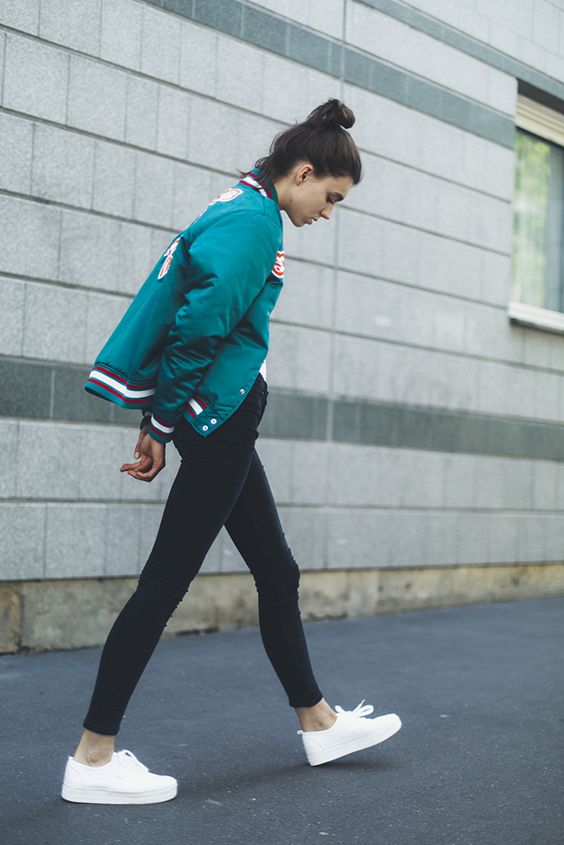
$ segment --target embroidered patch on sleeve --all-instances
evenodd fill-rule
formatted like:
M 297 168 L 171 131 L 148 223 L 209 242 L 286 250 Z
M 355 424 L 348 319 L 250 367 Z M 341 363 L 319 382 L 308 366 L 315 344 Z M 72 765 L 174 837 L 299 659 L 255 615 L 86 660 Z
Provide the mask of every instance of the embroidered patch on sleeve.
M 180 237 L 178 237 L 165 251 L 163 255 L 165 259 L 158 275 L 158 280 L 164 277 L 168 271 L 169 268 L 172 261 L 173 255 L 180 241 Z
M 216 197 L 216 198 L 209 203 L 210 206 L 218 202 L 228 202 L 234 199 L 238 196 L 243 193 L 242 189 L 234 188 L 229 188 Z

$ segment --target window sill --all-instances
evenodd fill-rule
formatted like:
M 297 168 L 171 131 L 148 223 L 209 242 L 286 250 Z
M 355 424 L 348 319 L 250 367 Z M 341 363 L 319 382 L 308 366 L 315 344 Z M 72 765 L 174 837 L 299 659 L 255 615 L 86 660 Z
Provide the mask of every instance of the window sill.
M 564 334 L 564 313 L 531 305 L 516 301 L 510 301 L 508 308 L 508 315 L 511 321 L 524 325 L 560 334 Z

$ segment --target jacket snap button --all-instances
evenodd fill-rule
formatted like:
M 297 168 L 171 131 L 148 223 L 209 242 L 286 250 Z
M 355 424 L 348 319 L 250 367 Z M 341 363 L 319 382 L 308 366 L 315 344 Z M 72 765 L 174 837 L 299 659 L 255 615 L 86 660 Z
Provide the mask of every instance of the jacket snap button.
M 242 395 L 245 391 L 245 389 L 243 388 L 242 389 L 241 387 L 240 392 Z
M 204 431 L 208 430 L 208 426 L 207 425 L 203 425 L 202 428 Z
M 217 420 L 216 418 L 212 418 L 211 421 L 212 424 L 214 424 L 218 421 Z

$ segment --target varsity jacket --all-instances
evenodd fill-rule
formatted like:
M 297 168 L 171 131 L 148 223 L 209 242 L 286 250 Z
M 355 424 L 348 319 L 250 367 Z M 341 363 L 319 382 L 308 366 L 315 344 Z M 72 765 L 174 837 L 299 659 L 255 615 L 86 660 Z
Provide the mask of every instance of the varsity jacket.
M 176 426 L 183 417 L 202 437 L 211 434 L 235 412 L 252 386 L 269 350 L 269 318 L 280 294 L 284 279 L 283 225 L 275 186 L 255 169 L 211 201 L 198 217 L 169 243 L 96 358 L 84 387 L 90 393 L 124 407 L 151 414 L 148 432 L 154 439 L 165 443 L 171 440 Z

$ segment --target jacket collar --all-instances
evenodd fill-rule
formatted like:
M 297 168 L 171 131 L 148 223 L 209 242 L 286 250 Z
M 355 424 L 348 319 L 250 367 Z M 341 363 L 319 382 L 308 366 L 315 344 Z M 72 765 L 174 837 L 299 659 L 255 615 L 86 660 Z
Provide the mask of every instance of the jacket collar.
M 274 201 L 278 206 L 278 195 L 275 187 L 273 183 L 268 177 L 259 175 L 260 173 L 259 168 L 254 168 L 247 173 L 247 175 L 240 180 L 240 182 L 253 188 Z

